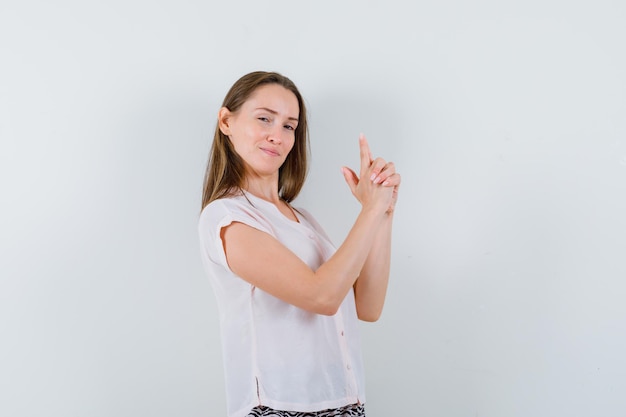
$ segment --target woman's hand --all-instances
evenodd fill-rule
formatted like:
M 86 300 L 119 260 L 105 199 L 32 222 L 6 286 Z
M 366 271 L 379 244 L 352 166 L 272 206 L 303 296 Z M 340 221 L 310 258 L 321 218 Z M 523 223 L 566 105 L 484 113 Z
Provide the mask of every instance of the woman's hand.
M 388 162 L 381 158 L 372 159 L 371 153 L 366 138 L 361 134 L 359 139 L 361 166 L 359 176 L 352 170 L 346 167 L 342 167 L 342 171 L 345 179 L 353 194 L 361 204 L 365 207 L 371 204 L 384 204 L 387 214 L 392 213 L 396 204 L 401 177 L 395 170 L 395 166 L 392 162 Z

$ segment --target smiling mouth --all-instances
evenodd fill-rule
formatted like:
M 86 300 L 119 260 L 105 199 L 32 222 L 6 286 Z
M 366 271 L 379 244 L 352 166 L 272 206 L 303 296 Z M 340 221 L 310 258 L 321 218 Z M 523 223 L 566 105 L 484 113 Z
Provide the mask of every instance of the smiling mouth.
M 271 156 L 279 156 L 279 153 L 270 149 L 264 148 L 260 148 L 262 151 Z

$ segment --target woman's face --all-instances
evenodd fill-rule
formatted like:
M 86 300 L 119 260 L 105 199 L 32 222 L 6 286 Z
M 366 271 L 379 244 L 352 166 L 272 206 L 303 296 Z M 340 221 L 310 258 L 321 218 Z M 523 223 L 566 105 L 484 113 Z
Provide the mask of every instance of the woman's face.
M 220 128 L 230 139 L 237 153 L 243 160 L 246 166 L 247 175 L 266 177 L 276 175 L 294 145 L 295 137 L 295 130 L 298 124 L 299 106 L 296 96 L 289 90 L 277 84 L 266 84 L 257 88 L 244 104 L 234 113 L 225 108 L 221 109 L 219 114 Z

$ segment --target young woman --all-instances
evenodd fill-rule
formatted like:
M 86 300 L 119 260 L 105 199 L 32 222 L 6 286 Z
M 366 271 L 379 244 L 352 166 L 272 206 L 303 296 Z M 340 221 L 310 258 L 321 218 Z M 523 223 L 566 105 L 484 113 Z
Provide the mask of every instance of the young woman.
M 232 417 L 259 416 L 364 416 L 364 376 L 358 334 L 358 319 L 375 322 L 381 313 L 388 283 L 392 221 L 400 180 L 393 164 L 380 158 L 372 159 L 367 142 L 362 135 L 359 139 L 361 163 L 359 176 L 349 168 L 341 168 L 348 186 L 361 205 L 361 210 L 343 243 L 336 249 L 319 225 L 306 210 L 293 208 L 290 203 L 298 194 L 304 182 L 307 170 L 308 135 L 306 110 L 302 97 L 293 82 L 278 73 L 254 72 L 241 77 L 229 90 L 220 110 L 205 178 L 199 228 L 202 258 L 216 295 L 219 312 L 225 371 L 228 415 Z

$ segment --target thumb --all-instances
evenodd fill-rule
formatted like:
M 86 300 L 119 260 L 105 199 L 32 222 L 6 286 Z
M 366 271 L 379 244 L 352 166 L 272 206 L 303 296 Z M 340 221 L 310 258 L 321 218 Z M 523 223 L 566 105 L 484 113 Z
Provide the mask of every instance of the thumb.
M 345 167 L 342 167 L 341 169 L 345 180 L 353 194 L 355 193 L 357 185 L 359 181 L 359 179 L 355 172 L 349 168 Z

